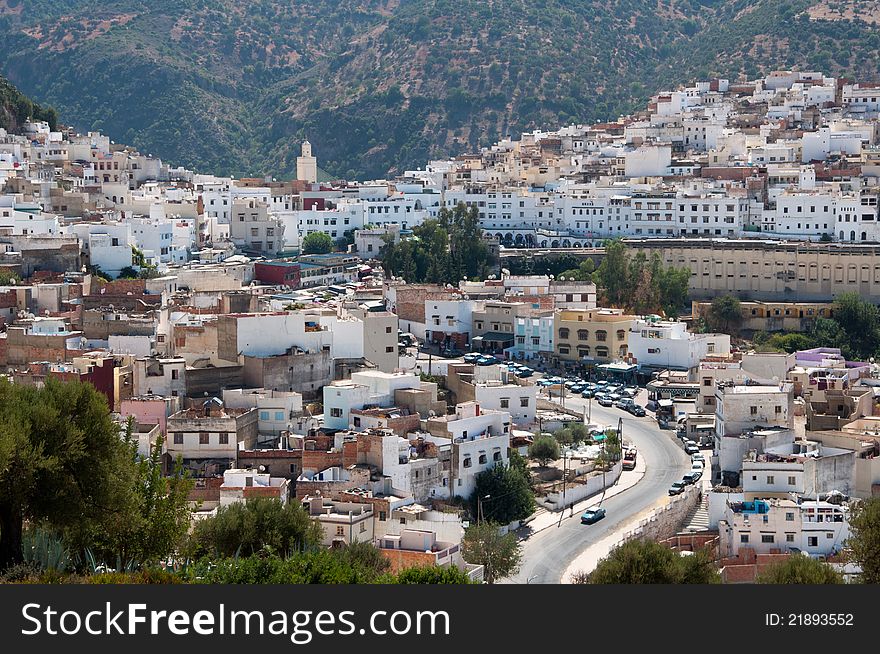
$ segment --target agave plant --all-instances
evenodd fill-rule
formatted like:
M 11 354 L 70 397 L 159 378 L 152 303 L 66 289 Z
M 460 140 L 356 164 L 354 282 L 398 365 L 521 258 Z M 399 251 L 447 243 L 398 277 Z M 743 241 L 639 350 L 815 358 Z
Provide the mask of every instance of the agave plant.
M 23 558 L 28 563 L 42 571 L 48 571 L 65 572 L 71 562 L 71 556 L 62 539 L 50 532 L 40 527 L 33 527 L 23 534 L 22 539 Z

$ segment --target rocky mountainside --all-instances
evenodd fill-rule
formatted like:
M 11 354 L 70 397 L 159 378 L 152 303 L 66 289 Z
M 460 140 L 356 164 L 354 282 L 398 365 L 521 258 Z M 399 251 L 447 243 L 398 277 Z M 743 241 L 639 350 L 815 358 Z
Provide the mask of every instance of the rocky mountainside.
M 458 153 L 528 129 L 614 118 L 641 106 L 653 92 L 713 75 L 754 77 L 767 70 L 798 66 L 868 80 L 880 75 L 878 10 L 875 2 L 795 0 L 248 0 L 0 0 L 0 72 L 37 100 L 56 106 L 63 121 L 82 129 L 101 129 L 115 139 L 178 164 L 219 173 L 292 175 L 301 138 L 310 138 L 323 169 L 344 178 L 380 176 L 423 164 L 429 158 Z

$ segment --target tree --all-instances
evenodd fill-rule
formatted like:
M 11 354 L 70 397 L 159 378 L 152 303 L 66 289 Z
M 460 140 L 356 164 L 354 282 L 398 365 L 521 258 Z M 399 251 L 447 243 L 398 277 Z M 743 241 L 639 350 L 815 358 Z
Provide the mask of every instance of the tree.
M 632 539 L 616 547 L 603 559 L 589 576 L 589 584 L 694 584 L 717 583 L 719 579 L 717 570 L 708 553 L 702 550 L 690 555 L 683 555 L 655 541 L 644 539 Z
M 844 583 L 843 575 L 826 563 L 819 561 L 808 556 L 795 554 L 790 556 L 783 561 L 772 564 L 756 577 L 756 582 L 763 584 L 840 584 Z
M 839 295 L 835 298 L 833 319 L 838 325 L 842 333 L 838 336 L 838 344 L 847 358 L 866 359 L 875 355 L 880 347 L 880 312 L 876 305 L 864 300 L 855 292 L 848 292 Z
M 461 551 L 463 559 L 470 563 L 484 566 L 484 579 L 486 583 L 492 584 L 497 580 L 515 573 L 518 569 L 521 559 L 521 547 L 515 534 L 508 532 L 502 536 L 498 524 L 490 522 L 482 522 L 478 524 L 473 524 L 466 529 L 461 545 Z
M 419 566 L 407 568 L 399 572 L 396 577 L 392 577 L 388 579 L 388 583 L 400 584 L 468 584 L 472 583 L 466 572 L 453 565 L 445 567 L 433 566 Z
M 220 508 L 215 516 L 198 521 L 191 536 L 189 550 L 192 556 L 210 555 L 224 557 L 230 557 L 239 554 L 248 556 L 267 551 L 285 558 L 293 553 L 318 544 L 321 538 L 320 526 L 310 518 L 301 505 L 295 502 L 283 504 L 277 499 L 256 498 L 243 502 L 239 502 Z
M 19 275 L 13 271 L 7 268 L 0 268 L 0 286 L 5 286 L 17 283 L 21 281 L 21 279 Z
M 848 552 L 848 558 L 861 568 L 860 579 L 863 583 L 874 584 L 880 583 L 880 498 L 873 497 L 858 501 L 854 506 L 849 517 L 850 535 L 847 541 Z
M 530 457 L 537 460 L 542 467 L 546 467 L 547 463 L 559 459 L 560 455 L 560 446 L 558 441 L 552 436 L 547 435 L 536 437 L 531 445 L 529 446 L 528 451 Z
M 528 476 L 523 474 L 521 470 L 515 467 L 498 463 L 492 468 L 479 473 L 475 480 L 475 489 L 470 499 L 471 513 L 485 520 L 490 520 L 503 524 L 508 524 L 514 521 L 525 519 L 534 511 L 535 501 L 529 485 Z M 482 515 L 479 514 L 480 503 L 482 506 Z M 477 498 L 482 498 L 481 503 Z
M 124 520 L 115 521 L 87 539 L 99 553 L 111 560 L 117 560 L 124 569 L 130 563 L 145 564 L 157 562 L 177 549 L 189 529 L 191 513 L 188 503 L 188 496 L 193 484 L 182 464 L 182 459 L 178 458 L 169 476 L 163 476 L 162 454 L 164 437 L 158 436 L 147 457 L 139 457 L 137 453 L 137 442 L 133 437 L 134 418 L 129 418 L 125 431 L 125 438 L 134 467 L 130 508 Z
M 305 254 L 325 254 L 331 252 L 334 246 L 332 238 L 324 232 L 311 232 L 302 240 L 302 252 Z
M 605 242 L 605 255 L 594 275 L 594 280 L 602 289 L 608 304 L 615 306 L 622 306 L 627 293 L 626 289 L 629 285 L 629 274 L 628 259 L 624 242 L 619 239 L 613 239 Z
M 120 270 L 120 272 L 117 278 L 120 279 L 138 279 L 139 275 L 138 271 L 134 268 L 130 266 L 126 266 Z
M 707 321 L 709 328 L 714 331 L 736 336 L 738 335 L 742 323 L 741 302 L 735 297 L 730 294 L 714 298 L 707 313 Z
M 47 522 L 54 529 L 72 528 L 74 534 L 91 534 L 96 527 L 127 519 L 132 502 L 131 494 L 134 471 L 129 449 L 120 435 L 119 425 L 111 418 L 106 398 L 90 384 L 78 382 L 60 382 L 50 377 L 43 388 L 13 384 L 0 379 L 0 569 L 22 562 L 22 530 L 25 519 L 31 523 Z M 83 546 L 83 541 L 71 540 L 73 546 Z

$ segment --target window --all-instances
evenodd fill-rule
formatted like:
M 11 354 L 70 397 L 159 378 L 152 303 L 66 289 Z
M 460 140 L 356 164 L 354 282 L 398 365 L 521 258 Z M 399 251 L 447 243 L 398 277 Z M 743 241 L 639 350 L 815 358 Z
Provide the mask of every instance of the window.
M 485 454 L 480 454 L 478 458 L 478 463 L 481 464 L 486 464 L 487 462 L 487 455 Z
M 775 482 L 775 477 L 772 475 L 768 475 L 766 479 L 767 479 L 767 484 L 769 485 L 773 485 Z
M 817 547 L 818 545 L 818 537 L 816 536 L 809 536 L 807 539 L 809 548 L 810 547 Z
M 224 445 L 228 445 L 229 443 L 229 434 L 227 433 L 220 433 L 219 436 L 219 444 Z
M 794 534 L 788 533 L 786 535 L 786 542 L 790 543 L 793 542 L 794 542 Z
M 337 526 L 336 531 L 336 535 L 339 536 L 344 536 L 345 532 L 344 531 L 344 527 L 342 526 Z
M 471 467 L 472 463 L 472 462 L 470 457 L 466 457 L 463 461 L 463 468 L 467 468 Z
M 527 397 L 521 397 L 520 400 L 520 404 L 521 408 L 525 408 L 529 406 L 529 398 Z
M 178 445 L 182 445 L 183 443 L 183 434 L 179 433 L 175 433 L 173 437 L 173 440 L 174 444 Z
M 179 377 L 179 370 L 175 369 L 171 369 L 171 379 L 176 381 Z
M 585 329 L 581 329 L 577 331 L 578 335 L 578 340 L 583 341 L 588 340 L 589 336 L 589 331 Z
M 796 484 L 796 477 L 794 476 L 789 476 L 788 479 L 788 485 L 793 486 Z
M 567 328 L 560 328 L 559 331 L 559 338 L 562 339 L 568 339 L 569 337 L 569 329 Z
M 761 537 L 761 542 L 764 543 L 773 543 L 775 542 L 774 535 L 772 534 L 762 534 Z
M 269 411 L 260 411 L 259 415 L 259 419 L 262 420 L 269 420 Z
M 507 408 L 509 408 L 509 398 L 501 398 L 500 401 L 500 406 L 502 409 Z
M 757 414 L 757 407 L 755 406 L 751 406 L 750 409 L 750 414 L 754 416 L 755 415 Z
M 285 417 L 285 413 L 282 411 L 276 411 L 274 415 L 275 415 L 274 419 L 276 420 L 274 421 L 283 421 Z
M 785 520 L 788 521 L 794 521 L 794 513 L 792 512 L 786 512 L 785 516 Z
M 366 530 L 366 523 L 365 521 L 361 521 L 359 531 L 361 532 L 359 533 L 364 533 Z
M 394 347 L 392 346 L 386 346 L 386 353 L 393 353 L 394 349 Z
M 385 511 L 379 511 L 379 521 L 386 521 L 387 517 L 387 515 Z
M 501 461 L 502 459 L 501 452 L 496 450 L 493 454 L 493 461 Z
M 598 341 L 603 342 L 607 340 L 607 331 L 603 330 L 598 330 L 595 334 L 597 342 Z
M 781 414 L 782 412 L 782 407 L 778 405 L 774 407 L 776 415 L 777 414 Z
M 390 326 L 386 326 L 385 331 L 385 333 L 389 334 L 392 333 L 392 327 Z
M 331 408 L 330 413 L 332 417 L 342 417 L 342 409 L 340 408 Z
M 740 542 L 743 543 L 749 543 L 749 534 L 740 534 Z
M 209 434 L 206 432 L 200 432 L 199 435 L 199 444 L 202 445 L 208 445 L 209 443 Z

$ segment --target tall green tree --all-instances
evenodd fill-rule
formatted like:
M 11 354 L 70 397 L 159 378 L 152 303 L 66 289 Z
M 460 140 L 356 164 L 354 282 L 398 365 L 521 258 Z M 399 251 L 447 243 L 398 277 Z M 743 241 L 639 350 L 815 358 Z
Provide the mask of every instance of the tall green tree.
M 742 321 L 741 303 L 737 297 L 728 294 L 714 298 L 707 312 L 706 320 L 710 329 L 714 331 L 738 337 Z
M 845 356 L 860 359 L 866 359 L 876 355 L 880 346 L 880 311 L 876 305 L 864 300 L 856 292 L 846 292 L 835 297 L 833 319 L 838 325 L 841 331 L 838 344 Z
M 325 254 L 333 251 L 334 243 L 331 237 L 327 233 L 315 231 L 309 234 L 302 240 L 302 252 L 305 254 Z
M 190 525 L 191 513 L 187 499 L 193 483 L 183 466 L 182 459 L 178 458 L 168 476 L 163 475 L 163 447 L 164 437 L 159 436 L 152 445 L 148 456 L 140 457 L 137 453 L 137 443 L 133 436 L 134 418 L 129 418 L 125 431 L 125 441 L 129 448 L 129 455 L 134 462 L 134 474 L 132 480 L 131 504 L 124 520 L 114 521 L 87 538 L 79 537 L 92 542 L 92 548 L 97 550 L 107 561 L 119 561 L 124 568 L 130 563 L 146 564 L 155 563 L 177 550 L 182 544 Z
M 577 575 L 581 583 L 587 582 L 593 584 L 698 584 L 717 583 L 719 579 L 718 572 L 708 553 L 702 550 L 691 555 L 685 556 L 657 542 L 646 539 L 632 539 L 611 550 L 607 557 L 601 560 L 594 571 L 588 575 Z
M 224 557 L 239 555 L 248 556 L 260 553 L 270 553 L 283 557 L 289 556 L 293 553 L 319 544 L 321 540 L 321 528 L 306 512 L 299 503 L 293 502 L 282 504 L 279 500 L 267 498 L 257 498 L 244 502 L 240 502 L 219 508 L 215 516 L 201 520 L 196 524 L 191 536 L 188 551 L 194 558 L 206 555 Z
M 826 584 L 844 584 L 843 576 L 828 564 L 803 555 L 791 555 L 783 561 L 772 564 L 757 576 L 756 582 L 763 584 L 799 584 L 803 585 Z
M 529 457 L 538 461 L 541 466 L 545 467 L 549 462 L 559 459 L 560 455 L 560 444 L 554 436 L 546 435 L 536 437 L 528 449 Z
M 858 501 L 854 506 L 849 517 L 850 535 L 846 543 L 849 559 L 861 568 L 860 579 L 863 583 L 874 584 L 880 583 L 880 498 L 874 497 Z
M 132 480 L 135 476 L 134 465 L 129 449 L 121 437 L 119 425 L 111 418 L 106 398 L 89 383 L 63 382 L 48 378 L 43 389 L 0 381 L 0 569 L 22 562 L 22 531 L 24 522 L 45 523 L 58 530 L 70 529 L 75 534 L 88 534 L 104 525 L 129 518 L 132 503 Z M 74 541 L 73 546 L 88 544 Z
M 608 304 L 615 306 L 622 306 L 627 295 L 630 281 L 627 251 L 625 243 L 619 239 L 613 239 L 605 242 L 605 255 L 594 275 L 594 281 L 600 286 Z
M 530 488 L 528 477 L 517 467 L 498 463 L 492 468 L 479 473 L 475 480 L 475 490 L 470 499 L 472 516 L 481 516 L 483 520 L 491 520 L 500 524 L 508 524 L 514 521 L 525 519 L 534 511 L 535 503 L 534 496 Z M 481 498 L 482 510 L 480 513 L 478 498 Z
M 484 581 L 489 584 L 515 573 L 519 566 L 522 556 L 521 546 L 515 534 L 509 532 L 502 535 L 498 523 L 486 522 L 471 525 L 466 529 L 461 545 L 462 558 L 469 563 L 484 566 Z

